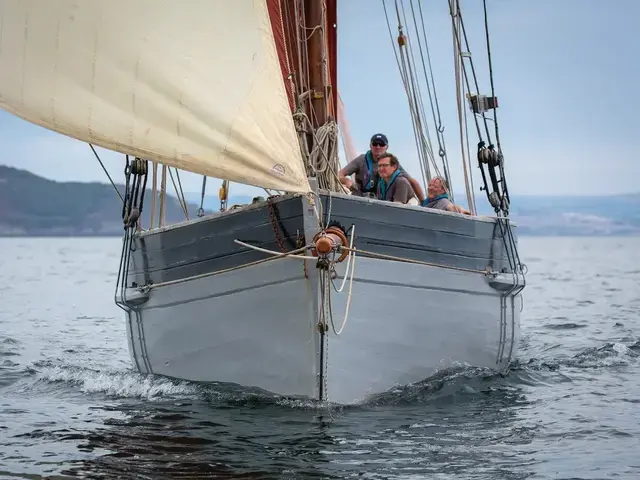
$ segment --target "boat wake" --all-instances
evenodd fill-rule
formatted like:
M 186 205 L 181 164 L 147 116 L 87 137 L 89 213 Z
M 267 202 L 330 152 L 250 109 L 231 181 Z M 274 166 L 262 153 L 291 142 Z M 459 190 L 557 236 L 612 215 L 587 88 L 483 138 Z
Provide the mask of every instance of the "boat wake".
M 625 367 L 636 361 L 640 355 L 640 340 L 633 343 L 607 342 L 597 347 L 584 348 L 572 356 L 559 354 L 547 358 L 543 356 L 513 361 L 507 373 L 497 374 L 494 370 L 464 366 L 443 370 L 420 382 L 396 388 L 390 391 L 372 396 L 368 401 L 355 405 L 331 405 L 337 408 L 362 408 L 395 405 L 402 406 L 424 403 L 435 405 L 456 402 L 471 402 L 480 395 L 484 396 L 529 386 L 568 382 L 576 375 L 583 376 L 585 371 L 596 369 Z M 23 372 L 23 378 L 18 389 L 23 390 L 45 390 L 47 394 L 55 391 L 59 395 L 72 395 L 80 393 L 92 396 L 101 396 L 106 399 L 143 399 L 151 401 L 174 400 L 201 400 L 214 407 L 249 407 L 254 408 L 270 406 L 299 409 L 322 409 L 327 407 L 327 403 L 307 399 L 273 395 L 258 389 L 250 389 L 230 384 L 216 383 L 205 384 L 171 379 L 166 377 L 143 375 L 129 369 L 111 369 L 63 363 L 50 360 L 37 362 Z
M 303 399 L 281 397 L 224 384 L 203 384 L 142 375 L 124 366 L 107 366 L 73 357 L 44 359 L 26 366 L 13 363 L 0 372 L 21 378 L 2 389 L 12 408 L 4 410 L 12 434 L 8 447 L 28 451 L 31 445 L 45 445 L 52 462 L 40 468 L 46 473 L 82 477 L 99 475 L 122 476 L 132 471 L 149 478 L 187 476 L 193 479 L 215 474 L 225 478 L 266 478 L 284 468 L 304 473 L 305 478 L 345 478 L 344 469 L 352 469 L 353 477 L 364 467 L 384 470 L 382 478 L 399 478 L 394 462 L 400 470 L 406 462 L 414 468 L 416 458 L 432 458 L 438 464 L 462 466 L 488 460 L 495 470 L 511 466 L 512 457 L 494 451 L 488 458 L 486 449 L 500 443 L 505 448 L 536 448 L 536 441 L 549 442 L 544 438 L 590 438 L 595 430 L 600 435 L 626 435 L 624 427 L 612 423 L 595 428 L 580 405 L 593 393 L 579 387 L 598 377 L 613 381 L 638 364 L 640 341 L 631 337 L 569 351 L 551 345 L 515 362 L 507 373 L 500 375 L 489 370 L 462 366 L 442 371 L 423 381 L 372 397 L 368 402 L 356 405 L 337 405 Z M 569 396 L 577 398 L 570 425 L 560 423 L 567 409 L 555 410 Z M 45 397 L 51 406 L 47 416 L 32 417 L 32 404 Z M 25 471 L 24 461 L 0 457 L 15 471 Z M 523 453 L 517 468 L 536 463 Z M 542 407 L 549 416 L 542 425 L 535 409 Z M 638 400 L 630 394 L 619 400 L 632 407 Z M 599 402 L 608 402 L 605 392 L 597 393 Z M 446 450 L 446 458 L 438 455 Z
M 169 397 L 173 398 L 186 397 L 191 397 L 198 394 L 197 386 L 188 382 L 177 382 L 166 378 L 140 375 L 132 370 L 104 370 L 82 366 L 59 364 L 49 361 L 36 363 L 32 369 L 38 379 L 33 387 L 77 391 L 87 394 L 101 394 L 107 397 L 116 398 L 134 398 L 152 400 Z

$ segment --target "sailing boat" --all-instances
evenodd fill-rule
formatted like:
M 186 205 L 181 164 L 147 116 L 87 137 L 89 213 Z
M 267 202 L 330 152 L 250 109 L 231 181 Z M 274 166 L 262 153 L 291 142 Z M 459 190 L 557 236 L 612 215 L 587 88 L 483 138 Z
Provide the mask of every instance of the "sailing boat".
M 124 238 L 115 301 L 126 313 L 126 327 L 132 363 L 139 372 L 195 381 L 231 383 L 276 394 L 347 403 L 427 378 L 440 369 L 466 364 L 503 370 L 517 353 L 524 272 L 518 254 L 515 227 L 508 218 L 509 203 L 500 145 L 479 127 L 497 106 L 495 97 L 471 92 L 468 51 L 459 3 L 449 0 L 454 41 L 458 110 L 461 125 L 465 94 L 478 129 L 478 164 L 494 217 L 469 216 L 353 195 L 340 184 L 338 155 L 340 114 L 336 65 L 337 49 L 336 0 L 83 0 L 0 0 L 0 107 L 19 117 L 69 137 L 125 154 Z M 270 195 L 246 205 L 188 219 L 175 225 L 162 224 L 167 175 L 173 168 L 223 180 L 222 199 L 226 199 L 229 182 L 263 187 Z M 423 46 L 418 28 L 410 40 L 395 2 L 399 24 L 397 56 L 410 106 L 424 181 L 438 168 L 429 139 L 413 49 Z M 156 212 L 158 166 L 162 168 L 158 218 Z M 449 176 L 442 145 L 439 149 L 445 177 Z M 471 162 L 469 154 L 464 162 L 467 185 Z M 439 145 L 443 130 L 436 125 Z M 151 172 L 151 195 L 146 187 Z

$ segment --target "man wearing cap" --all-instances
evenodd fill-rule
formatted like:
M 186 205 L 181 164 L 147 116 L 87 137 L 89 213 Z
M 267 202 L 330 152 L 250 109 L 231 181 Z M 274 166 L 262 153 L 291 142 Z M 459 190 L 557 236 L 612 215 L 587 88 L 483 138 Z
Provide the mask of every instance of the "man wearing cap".
M 378 188 L 379 177 L 377 165 L 378 159 L 387 152 L 388 142 L 386 135 L 379 133 L 372 136 L 370 143 L 370 150 L 365 153 L 360 155 L 347 164 L 339 173 L 341 183 L 348 187 L 355 194 L 363 196 L 370 194 L 376 196 Z M 418 182 L 405 171 L 400 164 L 397 168 L 401 173 L 410 183 L 420 203 L 424 201 L 425 197 L 422 189 Z M 355 174 L 355 182 L 348 177 Z

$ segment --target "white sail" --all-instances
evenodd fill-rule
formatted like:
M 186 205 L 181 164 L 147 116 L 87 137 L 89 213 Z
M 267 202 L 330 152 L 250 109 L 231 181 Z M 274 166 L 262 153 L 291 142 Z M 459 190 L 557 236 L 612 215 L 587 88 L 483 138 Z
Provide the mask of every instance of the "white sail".
M 28 121 L 68 136 L 112 150 L 159 162 L 193 172 L 252 185 L 289 191 L 308 191 L 309 187 L 287 98 L 265 0 L 0 0 L 0 107 Z

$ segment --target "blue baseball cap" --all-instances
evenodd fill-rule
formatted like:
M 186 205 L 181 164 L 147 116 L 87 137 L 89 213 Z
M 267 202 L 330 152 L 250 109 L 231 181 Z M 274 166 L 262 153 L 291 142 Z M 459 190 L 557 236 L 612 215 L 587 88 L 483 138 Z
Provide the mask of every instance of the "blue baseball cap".
M 384 144 L 384 145 L 388 145 L 388 141 L 387 136 L 381 133 L 377 133 L 372 136 L 370 143 L 372 144 L 375 142 L 380 142 Z

